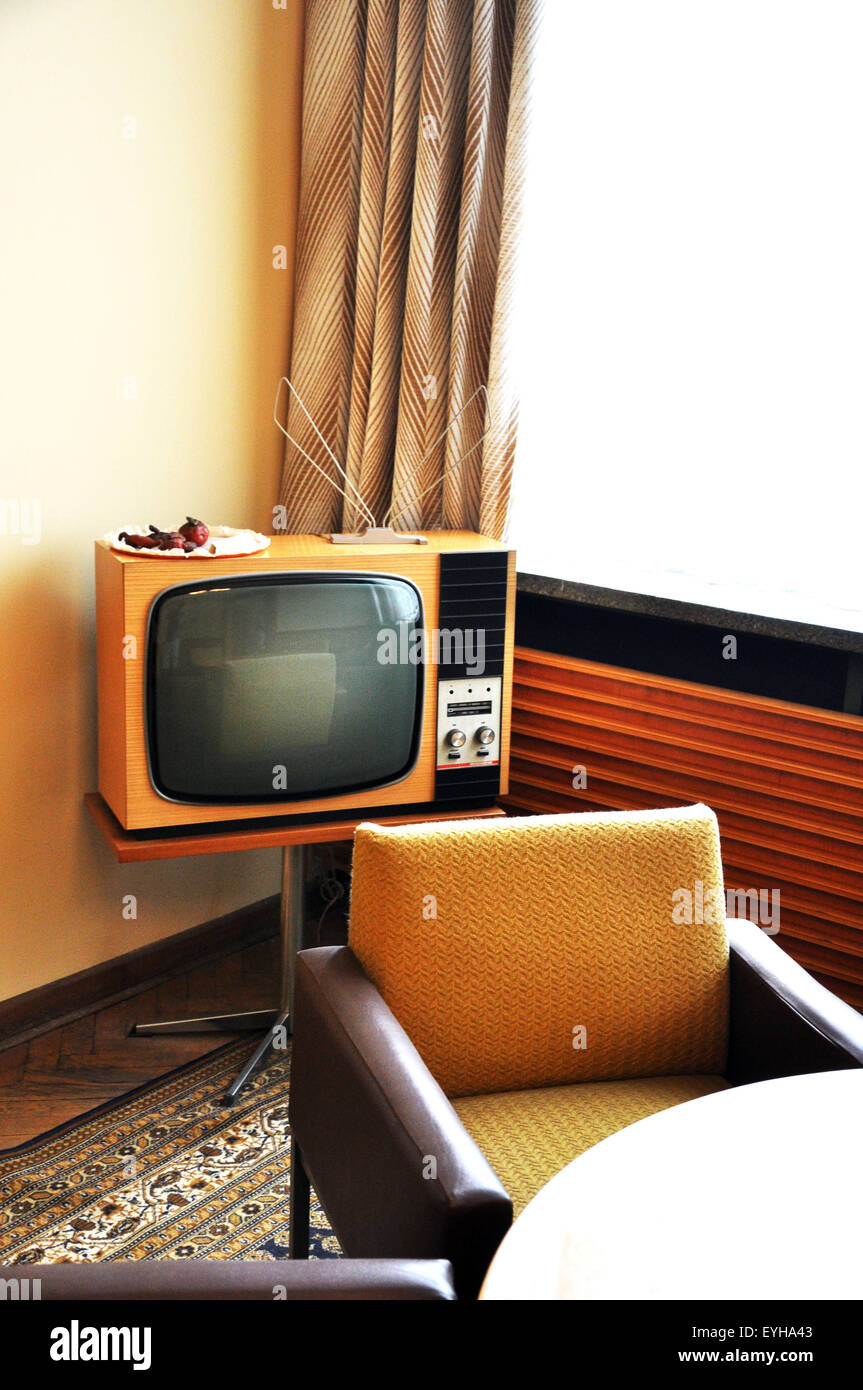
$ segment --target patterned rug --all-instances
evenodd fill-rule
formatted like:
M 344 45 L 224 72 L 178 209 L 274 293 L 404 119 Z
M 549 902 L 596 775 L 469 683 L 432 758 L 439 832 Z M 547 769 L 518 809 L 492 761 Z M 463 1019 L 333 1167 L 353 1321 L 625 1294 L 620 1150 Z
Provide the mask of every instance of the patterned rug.
M 233 1108 L 222 1108 L 220 1098 L 250 1050 L 249 1040 L 235 1042 L 16 1149 L 0 1153 L 0 1264 L 86 1262 L 126 1259 L 280 1259 L 288 1257 L 290 1135 L 288 1125 L 289 1049 L 251 1079 Z M 339 1246 L 313 1194 L 311 1251 L 314 1258 L 339 1257 Z

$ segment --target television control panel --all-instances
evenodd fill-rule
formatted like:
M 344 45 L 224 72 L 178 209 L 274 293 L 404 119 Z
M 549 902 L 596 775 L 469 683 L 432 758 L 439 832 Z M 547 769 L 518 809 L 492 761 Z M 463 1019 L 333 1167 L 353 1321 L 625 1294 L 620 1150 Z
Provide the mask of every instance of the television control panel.
M 501 676 L 480 676 L 440 680 L 438 686 L 437 749 L 437 768 L 441 772 L 449 768 L 469 768 L 498 765 L 500 758 L 501 699 Z

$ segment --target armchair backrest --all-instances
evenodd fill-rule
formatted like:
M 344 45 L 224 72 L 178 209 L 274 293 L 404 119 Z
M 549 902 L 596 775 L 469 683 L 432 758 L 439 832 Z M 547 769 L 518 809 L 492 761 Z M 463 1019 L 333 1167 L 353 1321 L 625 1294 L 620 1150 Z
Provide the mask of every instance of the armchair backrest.
M 699 805 L 658 811 L 597 813 L 456 822 L 389 828 L 363 824 L 356 833 L 350 919 L 350 945 L 447 1095 L 458 1096 L 591 1080 L 722 1072 L 728 1046 L 728 953 L 718 829 L 713 811 Z

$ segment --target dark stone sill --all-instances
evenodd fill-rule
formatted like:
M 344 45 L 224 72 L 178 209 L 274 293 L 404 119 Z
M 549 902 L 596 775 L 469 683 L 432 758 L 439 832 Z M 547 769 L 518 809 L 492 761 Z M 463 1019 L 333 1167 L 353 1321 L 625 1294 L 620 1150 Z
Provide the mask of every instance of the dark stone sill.
M 627 613 L 720 628 L 732 634 L 743 632 L 863 655 L 863 632 L 847 628 L 815 624 L 727 609 L 706 604 L 595 586 L 584 582 L 519 572 L 517 576 L 517 592 Z

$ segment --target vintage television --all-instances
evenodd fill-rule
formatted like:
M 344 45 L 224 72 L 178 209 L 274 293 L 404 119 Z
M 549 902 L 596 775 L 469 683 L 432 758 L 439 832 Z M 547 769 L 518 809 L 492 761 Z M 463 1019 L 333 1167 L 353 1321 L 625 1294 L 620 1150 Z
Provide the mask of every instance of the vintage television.
M 240 558 L 156 558 L 117 553 L 100 541 L 96 547 L 99 791 L 123 827 L 132 832 L 258 818 L 313 817 L 415 808 L 481 809 L 507 790 L 515 582 L 514 551 L 470 532 L 428 532 L 427 544 L 335 545 L 325 536 L 276 536 L 260 555 Z

